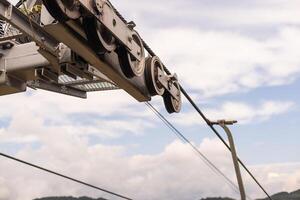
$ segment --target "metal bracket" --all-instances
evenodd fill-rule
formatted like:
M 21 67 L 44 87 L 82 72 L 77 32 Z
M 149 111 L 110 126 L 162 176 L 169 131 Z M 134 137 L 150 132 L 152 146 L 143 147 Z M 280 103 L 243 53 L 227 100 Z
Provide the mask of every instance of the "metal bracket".
M 30 87 L 36 89 L 36 88 L 45 90 L 49 91 L 63 94 L 76 97 L 83 98 L 87 98 L 87 95 L 85 91 L 83 91 L 73 88 L 63 85 L 58 84 L 56 83 L 52 83 L 50 84 L 42 80 L 37 80 L 35 81 L 31 81 L 27 82 L 28 87 Z
M 126 46 L 132 56 L 139 61 L 141 60 L 139 52 L 140 46 L 134 41 L 132 37 L 133 35 L 133 31 L 128 24 L 123 21 L 115 12 L 112 6 L 108 1 L 104 0 L 79 0 L 79 1 L 83 7 L 85 7 L 87 11 L 91 13 L 100 23 L 104 25 L 104 27 L 108 29 L 119 42 Z
M 175 99 L 179 101 L 180 99 L 180 95 L 179 97 L 178 93 L 179 95 L 178 90 L 180 90 L 180 88 L 177 88 L 174 84 L 174 82 L 178 82 L 177 76 L 176 74 L 170 75 L 166 75 L 164 71 L 159 68 L 157 68 L 158 72 L 158 80 L 162 85 Z
M 94 77 L 90 74 L 86 73 L 85 69 L 81 69 L 77 66 L 73 64 L 68 63 L 64 63 L 63 65 L 62 63 L 62 67 L 61 69 L 63 73 L 73 78 L 74 79 L 78 78 L 76 77 L 78 76 L 82 78 L 89 79 L 87 80 L 92 80 L 93 78 Z
M 39 68 L 41 69 L 36 69 L 36 76 L 40 79 L 51 82 L 58 83 L 58 74 L 57 74 L 54 72 L 46 68 Z

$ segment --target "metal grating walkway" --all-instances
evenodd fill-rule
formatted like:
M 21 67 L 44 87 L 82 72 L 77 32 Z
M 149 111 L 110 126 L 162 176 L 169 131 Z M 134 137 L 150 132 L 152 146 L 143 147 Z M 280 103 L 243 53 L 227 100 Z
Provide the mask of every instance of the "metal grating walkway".
M 81 78 L 77 78 L 76 80 L 66 75 L 63 75 L 59 77 L 59 84 L 60 84 L 71 87 L 77 89 L 87 92 L 102 91 L 110 90 L 114 90 L 119 89 L 116 85 L 110 82 L 104 81 L 99 79 L 91 80 Z

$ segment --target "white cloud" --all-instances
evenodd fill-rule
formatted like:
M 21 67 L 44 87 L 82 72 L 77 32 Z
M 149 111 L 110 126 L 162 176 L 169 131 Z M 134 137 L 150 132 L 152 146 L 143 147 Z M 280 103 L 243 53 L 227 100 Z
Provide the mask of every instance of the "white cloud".
M 121 90 L 112 91 L 104 92 L 99 92 L 89 93 L 87 99 L 82 99 L 59 94 L 55 93 L 48 92 L 41 90 L 34 91 L 30 89 L 29 90 L 26 95 L 22 94 L 17 94 L 5 96 L 1 96 L 1 103 L 4 105 L 0 112 L 2 116 L 7 116 L 17 111 L 24 110 L 34 110 L 34 114 L 41 115 L 54 115 L 60 119 L 59 113 L 69 114 L 70 113 L 97 113 L 102 116 L 107 116 L 112 114 L 119 113 L 123 114 L 125 111 L 131 111 L 130 107 L 137 106 L 137 102 L 125 92 Z M 132 114 L 129 112 L 127 112 L 127 114 Z
M 101 144 L 90 146 L 88 139 L 81 134 L 94 134 L 99 136 L 111 138 L 130 133 L 137 134 L 144 131 L 144 125 L 151 126 L 147 119 L 149 115 L 139 111 L 148 109 L 143 105 L 139 107 L 132 107 L 132 105 L 140 106 L 125 94 L 117 92 L 94 94 L 87 100 L 82 100 L 41 91 L 30 94 L 9 96 L 1 98 L 3 105 L 8 105 L 0 111 L 3 116 L 10 116 L 12 120 L 8 127 L 4 127 L 0 133 L 1 142 L 6 140 L 12 142 L 39 141 L 41 146 L 33 149 L 28 146 L 19 150 L 17 156 L 26 160 L 49 167 L 53 169 L 121 193 L 127 194 L 137 199 L 186 199 L 210 196 L 232 196 L 236 195 L 221 179 L 214 175 L 195 155 L 188 146 L 184 145 L 177 141 L 170 144 L 159 154 L 126 156 L 126 146 L 106 146 Z M 29 200 L 35 197 L 54 195 L 87 195 L 96 197 L 102 194 L 42 173 L 27 168 L 19 167 L 12 162 L 2 160 L 0 164 L 0 176 L 1 196 L 7 200 Z M 198 147 L 204 153 L 234 181 L 234 176 L 229 155 L 225 153 L 223 148 L 217 140 L 205 139 Z M 287 102 L 265 102 L 259 107 L 261 118 L 266 118 L 265 113 L 271 115 L 285 112 L 292 104 Z M 290 181 L 289 186 L 284 180 L 276 187 L 278 191 L 284 188 L 293 188 L 299 179 L 288 176 Z M 242 111 L 243 105 L 238 105 L 235 110 L 229 105 L 223 107 L 223 112 Z M 81 119 L 84 115 L 78 115 L 75 120 L 70 120 L 68 116 L 78 112 L 85 114 L 92 114 L 92 116 Z M 273 176 L 264 176 L 269 171 L 259 174 L 272 185 Z M 123 113 L 124 119 L 112 118 L 106 118 Z M 250 185 L 252 195 L 256 196 L 258 190 Z M 130 116 L 134 120 L 128 121 L 126 116 Z M 274 174 L 279 171 L 270 171 Z M 47 120 L 52 120 L 48 125 Z M 101 116 L 98 120 L 95 116 Z
M 10 193 L 7 187 L 6 181 L 2 178 L 0 178 L 0 200 L 5 200 L 9 199 Z
M 222 179 L 212 173 L 198 158 L 192 151 L 189 146 L 176 141 L 166 146 L 165 150 L 159 154 L 151 155 L 146 155 L 124 156 L 124 148 L 99 145 L 93 146 L 88 146 L 84 141 L 76 140 L 76 138 L 67 138 L 69 139 L 60 146 L 50 141 L 42 148 L 37 150 L 29 149 L 24 149 L 17 154 L 18 157 L 40 164 L 100 186 L 125 194 L 135 199 L 169 199 L 180 200 L 210 196 L 238 196 L 225 183 Z M 36 197 L 51 195 L 87 195 L 97 197 L 103 194 L 92 190 L 88 190 L 81 186 L 64 181 L 23 166 L 18 167 L 15 163 L 2 160 L 0 166 L 0 170 L 6 172 L 0 174 L 2 186 L 0 192 L 5 196 L 0 196 L 0 199 L 6 196 L 6 200 L 30 200 Z M 284 189 L 291 191 L 299 186 L 300 177 L 299 164 L 295 163 L 290 163 L 286 164 L 272 164 L 257 166 L 251 166 L 251 169 L 255 175 L 271 193 L 280 191 Z M 233 167 L 229 156 L 217 139 L 205 139 L 198 147 L 200 151 L 207 155 L 218 167 L 234 181 Z M 263 196 L 249 177 L 245 176 L 246 190 L 250 196 L 254 197 Z M 59 140 L 55 143 L 61 143 Z
M 277 34 L 264 41 L 251 38 L 241 34 L 228 31 L 222 32 L 205 31 L 201 30 L 176 28 L 163 30 L 159 30 L 152 39 L 153 49 L 158 49 L 158 53 L 171 70 L 179 74 L 180 81 L 184 83 L 191 88 L 202 93 L 203 95 L 208 97 L 230 93 L 244 91 L 264 86 L 271 86 L 287 84 L 299 77 L 300 69 L 300 60 L 298 59 L 300 55 L 300 41 L 298 36 L 300 33 L 300 29 L 297 28 L 285 27 Z
M 229 120 L 231 119 L 238 120 L 242 124 L 246 124 L 254 122 L 261 122 L 269 119 L 274 116 L 283 114 L 289 111 L 294 107 L 294 103 L 289 101 L 266 101 L 258 105 L 251 105 L 241 102 L 226 102 L 217 108 L 212 109 L 205 109 L 204 111 L 209 119 L 213 121 L 216 120 L 225 119 Z M 172 117 L 172 121 L 180 125 L 188 126 L 199 125 L 205 123 L 200 118 L 198 114 L 194 111 L 190 111 Z
M 269 164 L 263 165 L 251 166 L 251 168 L 253 172 L 262 182 L 267 188 L 270 192 L 275 191 L 279 192 L 280 191 L 286 191 L 291 192 L 296 189 L 299 189 L 300 181 L 300 173 L 299 166 L 300 168 L 300 163 L 276 163 L 274 164 Z M 255 189 L 255 187 L 253 187 L 249 190 Z M 246 181 L 251 178 L 247 177 Z
M 227 0 L 226 2 L 214 1 L 203 1 L 191 0 L 185 1 L 175 0 L 171 2 L 154 0 L 150 2 L 144 1 L 138 1 L 126 0 L 122 1 L 113 1 L 114 5 L 117 5 L 118 8 L 129 17 L 139 21 L 141 25 L 152 20 L 158 24 L 151 24 L 159 26 L 159 22 L 162 23 L 161 19 L 165 20 L 170 24 L 178 23 L 183 26 L 189 25 L 190 26 L 195 26 L 199 24 L 205 27 L 212 25 L 218 25 L 218 27 L 231 27 L 260 26 L 264 28 L 263 26 L 271 26 L 285 24 L 299 24 L 300 22 L 299 18 L 300 16 L 297 9 L 300 5 L 299 1 L 295 0 L 286 1 L 284 0 L 269 0 L 261 1 L 257 0 L 247 1 L 241 1 Z M 152 19 L 146 18 L 154 13 L 159 17 Z
M 224 104 L 220 110 L 217 109 L 208 111 L 208 115 L 211 118 L 215 119 L 219 119 L 223 116 L 226 118 L 230 118 L 237 119 L 242 123 L 249 123 L 249 122 L 266 120 L 268 119 L 275 115 L 279 115 L 284 113 L 290 110 L 294 104 L 291 102 L 269 101 L 265 101 L 267 102 L 264 102 L 260 105 L 256 107 L 250 106 L 246 104 L 242 103 L 238 103 L 230 102 Z
M 88 136 L 92 135 L 101 138 L 117 138 L 125 134 L 142 135 L 145 129 L 153 126 L 152 122 L 147 119 L 151 114 L 144 104 L 139 103 L 122 91 L 115 91 L 99 93 L 94 93 L 90 94 L 88 99 L 84 100 L 39 90 L 25 94 L 18 94 L 10 96 L 5 96 L 1 97 L 1 104 L 5 106 L 0 111 L 1 116 L 11 118 L 7 127 L 2 127 L 0 131 L 0 137 L 2 142 L 27 142 L 38 141 L 41 136 L 51 135 L 64 132 L 71 134 L 82 136 Z M 129 117 L 134 120 L 128 120 Z

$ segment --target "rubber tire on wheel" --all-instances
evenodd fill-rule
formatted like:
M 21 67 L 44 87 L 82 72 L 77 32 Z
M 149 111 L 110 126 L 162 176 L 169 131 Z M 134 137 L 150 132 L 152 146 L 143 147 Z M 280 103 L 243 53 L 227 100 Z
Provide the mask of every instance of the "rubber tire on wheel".
M 111 52 L 115 50 L 116 48 L 115 39 L 112 35 L 104 26 L 100 24 L 96 18 L 92 17 L 87 17 L 83 19 L 83 25 L 88 41 L 89 44 L 92 48 L 97 54 L 102 55 L 106 53 L 107 52 Z
M 158 80 L 158 76 L 157 68 L 160 68 L 164 72 L 162 63 L 157 56 L 153 56 L 155 57 L 148 57 L 146 58 L 145 67 L 145 79 L 147 88 L 151 96 L 159 95 L 161 96 L 164 94 L 165 90 L 165 89 Z
M 143 75 L 145 67 L 145 51 L 143 45 L 143 43 L 140 37 L 136 31 L 133 31 L 132 37 L 135 42 L 140 46 L 141 50 L 140 54 L 141 56 L 141 60 L 139 61 L 134 58 L 130 53 L 125 46 L 121 45 L 119 47 L 117 50 L 118 55 L 119 59 L 119 62 L 121 66 L 122 71 L 127 78 L 132 78 L 136 76 L 138 76 L 138 77 Z
M 164 102 L 165 107 L 168 113 L 172 114 L 173 113 L 179 113 L 181 109 L 182 105 L 181 97 L 181 93 L 180 88 L 178 82 L 174 82 L 176 88 L 177 86 L 178 90 L 179 101 L 174 98 L 169 92 L 165 92 L 163 96 Z
M 72 19 L 74 20 L 79 18 L 81 14 L 80 15 L 79 9 L 77 10 L 71 10 L 65 7 L 63 11 L 63 9 L 61 4 L 63 4 L 61 1 L 63 0 L 43 0 L 43 4 L 44 4 L 48 11 L 54 19 L 62 23 Z M 60 1 L 60 3 L 57 2 Z

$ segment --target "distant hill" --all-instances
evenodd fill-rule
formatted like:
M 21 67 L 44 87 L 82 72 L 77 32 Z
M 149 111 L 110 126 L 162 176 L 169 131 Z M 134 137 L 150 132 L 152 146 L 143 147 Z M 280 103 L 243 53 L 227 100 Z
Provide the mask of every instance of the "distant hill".
M 300 190 L 295 191 L 290 193 L 286 192 L 283 192 L 272 195 L 272 199 L 275 200 L 300 200 Z M 200 200 L 235 200 L 230 198 L 214 197 L 216 198 L 205 198 Z M 265 199 L 257 199 L 260 200 L 268 200 L 268 198 L 263 198 Z
M 298 191 L 290 192 L 292 193 L 284 192 L 278 193 L 273 195 L 272 198 L 274 200 L 300 200 L 300 190 L 296 190 Z M 106 199 L 101 198 L 95 199 L 87 197 L 81 197 L 77 198 L 73 197 L 44 197 L 46 198 L 33 199 L 36 200 L 108 200 Z M 235 200 L 231 198 L 215 197 L 211 197 L 209 198 L 204 198 L 200 200 Z M 257 199 L 260 200 L 268 200 L 268 198 L 264 198 L 266 199 Z
M 275 200 L 300 200 L 300 190 L 298 190 L 290 193 L 284 192 L 278 193 L 272 196 L 272 199 Z M 261 200 L 267 200 L 267 198 L 263 199 L 258 199 Z

